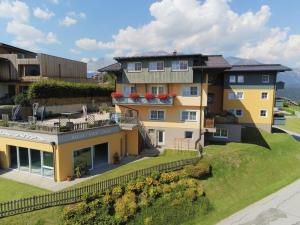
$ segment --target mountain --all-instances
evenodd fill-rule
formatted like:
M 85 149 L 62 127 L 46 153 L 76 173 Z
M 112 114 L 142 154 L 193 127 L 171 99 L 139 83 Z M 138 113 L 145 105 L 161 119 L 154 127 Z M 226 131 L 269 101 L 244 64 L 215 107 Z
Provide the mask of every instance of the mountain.
M 236 57 L 230 56 L 231 57 L 226 57 L 226 60 L 232 65 L 249 65 L 249 64 L 251 65 L 262 64 L 262 63 L 254 59 L 249 59 Z

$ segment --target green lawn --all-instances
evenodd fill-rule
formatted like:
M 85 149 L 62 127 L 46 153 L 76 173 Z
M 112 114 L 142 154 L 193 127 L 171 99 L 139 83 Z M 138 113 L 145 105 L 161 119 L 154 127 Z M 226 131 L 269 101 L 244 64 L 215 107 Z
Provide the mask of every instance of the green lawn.
M 6 179 L 2 178 L 0 178 L 0 202 L 5 201 L 13 200 L 25 197 L 29 197 L 36 194 L 46 193 L 49 192 L 49 191 L 25 184 L 20 183 Z
M 286 124 L 279 127 L 283 127 L 282 128 L 290 131 L 295 132 L 300 134 L 300 118 L 298 118 L 286 117 Z
M 250 144 L 235 143 L 231 143 L 224 145 L 212 145 L 206 148 L 206 158 L 212 163 L 213 169 L 213 176 L 204 182 L 207 195 L 213 205 L 214 209 L 211 213 L 204 217 L 194 218 L 196 219 L 186 224 L 212 225 L 249 205 L 289 184 L 294 181 L 300 178 L 300 142 L 295 141 L 294 139 L 286 134 L 270 134 L 263 132 L 255 134 L 255 129 L 248 129 L 253 135 L 248 134 L 245 141 Z
M 213 206 L 214 210 L 205 216 L 194 217 L 195 219 L 186 224 L 211 225 L 266 196 L 274 192 L 300 178 L 300 142 L 298 142 L 288 135 L 283 133 L 271 134 L 264 132 L 259 132 L 255 129 L 247 129 L 247 135 L 244 135 L 244 143 L 232 143 L 211 145 L 205 149 L 205 159 L 209 160 L 213 167 L 213 176 L 204 181 L 205 188 L 207 195 Z M 56 207 L 16 216 L 0 220 L 0 224 L 11 225 L 53 225 L 59 224 L 62 207 Z M 88 182 L 95 182 L 108 177 L 120 175 L 131 171 L 132 169 L 143 168 L 154 165 L 155 163 L 176 160 L 177 156 L 173 153 L 167 152 L 165 156 L 153 158 L 122 166 L 115 170 L 106 173 Z M 187 157 L 181 155 L 180 157 Z

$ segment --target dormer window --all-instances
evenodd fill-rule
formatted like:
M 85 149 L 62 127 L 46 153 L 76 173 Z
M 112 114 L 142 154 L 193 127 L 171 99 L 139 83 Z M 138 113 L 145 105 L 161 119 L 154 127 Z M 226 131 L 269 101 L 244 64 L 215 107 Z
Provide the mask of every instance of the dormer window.
M 141 72 L 142 70 L 142 63 L 140 62 L 131 62 L 133 63 L 128 63 L 127 66 L 127 71 L 130 72 Z
M 149 71 L 151 72 L 160 71 L 164 71 L 164 61 L 153 61 L 155 62 L 150 62 L 149 65 Z
M 186 60 L 178 60 L 176 61 L 172 61 L 172 71 L 187 71 L 188 69 L 188 61 Z

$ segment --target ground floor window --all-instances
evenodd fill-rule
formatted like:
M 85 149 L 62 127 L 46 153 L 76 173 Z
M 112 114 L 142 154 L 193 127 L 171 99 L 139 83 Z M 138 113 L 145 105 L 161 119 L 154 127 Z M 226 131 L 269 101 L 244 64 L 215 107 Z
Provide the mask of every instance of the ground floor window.
M 217 128 L 215 133 L 213 133 L 213 136 L 217 138 L 228 138 L 228 129 L 222 128 Z
M 40 150 L 14 146 L 9 146 L 10 158 L 10 168 L 17 169 L 21 171 L 24 171 L 44 176 L 49 177 L 53 177 L 54 175 L 53 158 L 53 153 L 49 152 L 40 151 Z
M 191 131 L 185 131 L 185 138 L 189 138 L 188 139 L 192 138 L 193 134 L 193 132 Z

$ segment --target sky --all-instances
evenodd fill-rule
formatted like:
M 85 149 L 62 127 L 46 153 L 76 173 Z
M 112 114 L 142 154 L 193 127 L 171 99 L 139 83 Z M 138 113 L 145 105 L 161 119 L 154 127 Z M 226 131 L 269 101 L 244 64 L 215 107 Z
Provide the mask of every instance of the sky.
M 172 0 L 36 0 L 0 0 L 0 42 L 6 43 L 30 50 L 88 62 L 88 69 L 92 71 L 112 62 L 114 56 L 125 56 L 160 51 L 172 52 L 176 50 L 183 53 L 221 54 L 225 56 L 234 56 L 254 59 L 267 63 L 280 63 L 293 67 L 300 67 L 300 0 Z

